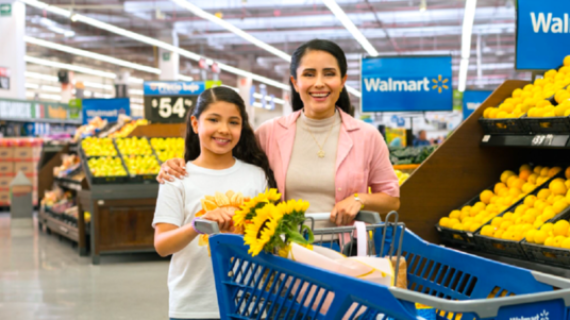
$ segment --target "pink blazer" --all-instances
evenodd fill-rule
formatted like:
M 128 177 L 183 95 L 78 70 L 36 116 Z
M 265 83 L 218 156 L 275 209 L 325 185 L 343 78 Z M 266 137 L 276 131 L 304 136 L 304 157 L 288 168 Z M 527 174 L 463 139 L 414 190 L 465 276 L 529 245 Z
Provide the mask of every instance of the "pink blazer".
M 373 193 L 382 192 L 394 197 L 399 197 L 399 188 L 398 179 L 389 160 L 389 152 L 386 144 L 378 130 L 371 125 L 356 119 L 338 109 L 340 113 L 342 122 L 339 136 L 336 163 L 335 191 L 335 201 L 339 202 L 355 193 L 366 193 L 370 186 Z M 302 111 L 298 111 L 286 116 L 270 120 L 262 124 L 256 131 L 256 137 L 260 146 L 268 156 L 270 165 L 274 173 L 278 188 L 285 199 L 285 186 L 286 174 L 294 144 L 296 128 L 296 121 Z

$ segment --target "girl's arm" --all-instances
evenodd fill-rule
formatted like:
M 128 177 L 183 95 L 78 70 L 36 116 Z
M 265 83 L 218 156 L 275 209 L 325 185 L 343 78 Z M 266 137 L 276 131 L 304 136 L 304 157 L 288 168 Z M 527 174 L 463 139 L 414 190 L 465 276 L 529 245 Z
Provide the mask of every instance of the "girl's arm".
M 155 227 L 154 246 L 158 254 L 163 257 L 176 253 L 183 249 L 195 239 L 200 234 L 193 228 L 192 224 L 187 224 L 180 227 L 167 223 L 157 223 Z M 232 220 L 233 214 L 233 209 L 229 208 L 219 208 L 208 212 L 203 216 L 199 218 L 217 222 L 221 232 L 233 232 Z

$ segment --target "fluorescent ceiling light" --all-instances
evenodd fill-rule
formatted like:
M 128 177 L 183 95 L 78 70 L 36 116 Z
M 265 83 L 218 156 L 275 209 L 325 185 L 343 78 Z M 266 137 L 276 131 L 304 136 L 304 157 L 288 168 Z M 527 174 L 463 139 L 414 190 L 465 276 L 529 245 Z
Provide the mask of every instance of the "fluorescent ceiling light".
M 47 41 L 27 36 L 24 36 L 24 40 L 25 42 L 60 51 L 97 60 L 102 61 L 121 66 L 150 73 L 157 74 L 161 74 L 161 70 L 156 68 L 149 67 L 142 65 L 123 60 L 108 56 L 96 53 L 78 49 L 71 47 Z
M 126 30 L 77 13 L 73 13 L 73 19 L 78 22 L 82 22 L 95 27 L 123 36 L 176 53 L 182 56 L 186 57 L 195 61 L 199 61 L 204 58 L 209 66 L 215 62 L 212 59 L 203 57 L 195 53 L 149 37 Z M 221 70 L 241 76 L 279 88 L 287 91 L 291 90 L 288 85 L 253 73 L 219 62 L 217 63 Z M 56 7 L 40 1 L 34 0 L 20 0 L 25 4 L 50 12 L 69 18 L 71 18 L 72 14 L 70 11 Z
M 59 82 L 57 77 L 39 73 L 27 71 L 25 73 L 25 77 L 30 79 L 43 80 L 53 82 Z M 89 87 L 97 89 L 110 90 L 114 90 L 114 86 L 112 85 L 98 83 L 94 82 L 78 80 L 74 80 L 74 85 L 78 82 L 83 82 L 83 83 L 85 87 Z
M 25 88 L 34 89 L 38 89 L 39 87 L 39 85 L 37 84 L 30 83 L 26 82 L 25 84 Z
M 129 94 L 134 95 L 142 95 L 144 94 L 143 90 L 135 89 L 129 89 Z
M 62 88 L 60 87 L 51 86 L 47 85 L 41 85 L 40 89 L 44 91 L 57 93 L 61 93 L 62 92 Z
M 459 76 L 458 89 L 461 93 L 465 90 L 469 63 L 469 59 L 471 51 L 471 40 L 477 0 L 466 0 L 464 15 L 462 34 L 461 51 L 461 59 L 460 63 Z
M 208 20 L 221 26 L 231 32 L 235 34 L 261 48 L 289 62 L 291 61 L 291 56 L 285 52 L 278 49 L 254 37 L 250 34 L 238 28 L 232 24 L 209 13 L 203 10 L 197 6 L 185 0 L 172 0 L 173 2 L 186 9 L 198 16 L 204 19 Z
M 48 60 L 41 59 L 29 56 L 25 56 L 24 59 L 27 62 L 54 68 L 63 69 L 97 76 L 110 79 L 116 79 L 117 76 L 113 73 L 97 70 L 86 67 L 62 63 L 57 62 Z M 129 77 L 129 82 L 137 84 L 142 84 L 145 80 L 133 77 Z
M 59 79 L 55 76 L 52 76 L 38 73 L 26 71 L 25 73 L 25 77 L 34 79 L 51 81 L 54 82 L 54 81 L 57 82 L 58 80 Z
M 138 64 L 108 56 L 88 51 L 82 50 L 67 46 L 43 40 L 27 36 L 23 37 L 25 42 L 68 53 L 93 59 L 133 69 L 158 75 L 161 74 L 161 70 L 157 68 L 145 66 L 140 64 Z M 180 75 L 178 77 L 179 80 L 188 81 L 193 81 L 192 77 Z
M 323 0 L 323 2 L 329 9 L 361 45 L 371 56 L 378 56 L 378 52 L 366 38 L 358 29 L 348 17 L 346 14 L 340 7 L 335 0 Z
M 141 110 L 143 109 L 143 105 L 136 104 L 132 104 L 132 102 L 130 106 L 131 110 Z

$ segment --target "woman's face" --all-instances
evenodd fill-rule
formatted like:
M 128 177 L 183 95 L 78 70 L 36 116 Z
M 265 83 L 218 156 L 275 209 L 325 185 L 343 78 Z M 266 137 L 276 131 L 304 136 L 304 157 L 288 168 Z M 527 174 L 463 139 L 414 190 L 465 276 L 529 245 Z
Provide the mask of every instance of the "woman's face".
M 242 123 L 242 119 L 238 107 L 234 104 L 223 101 L 219 101 L 211 104 L 200 114 L 199 118 L 191 116 L 191 123 L 194 131 L 199 137 L 201 148 L 203 152 L 209 152 L 217 155 L 230 154 L 239 141 L 241 135 Z
M 304 106 L 305 115 L 310 118 L 317 119 L 327 118 L 333 116 L 335 111 L 335 104 L 339 97 L 343 87 L 347 79 L 347 75 L 341 77 L 340 69 L 336 58 L 328 52 L 322 51 L 312 50 L 305 53 L 301 59 L 296 72 L 296 77 L 290 77 L 295 89 L 299 93 Z

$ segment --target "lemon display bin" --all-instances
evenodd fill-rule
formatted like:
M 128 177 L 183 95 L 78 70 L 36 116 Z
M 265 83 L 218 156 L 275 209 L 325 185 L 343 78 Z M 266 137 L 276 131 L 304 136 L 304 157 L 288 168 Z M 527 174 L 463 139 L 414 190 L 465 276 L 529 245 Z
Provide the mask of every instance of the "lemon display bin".
M 434 226 L 438 224 L 439 219 L 468 201 L 495 182 L 503 171 L 519 167 L 524 163 L 534 163 L 552 167 L 570 158 L 570 131 L 564 134 L 494 134 L 485 133 L 484 128 L 479 122 L 486 107 L 496 106 L 510 96 L 514 89 L 524 87 L 529 81 L 508 80 L 496 89 L 469 118 L 464 121 L 420 166 L 401 187 L 400 193 L 401 205 L 399 212 L 401 219 L 412 230 L 422 238 L 431 242 L 441 243 L 442 239 Z M 540 271 L 553 272 L 570 276 L 568 270 L 552 268 L 545 261 L 538 263 L 505 257 L 499 254 L 480 253 L 499 260 L 517 264 Z

